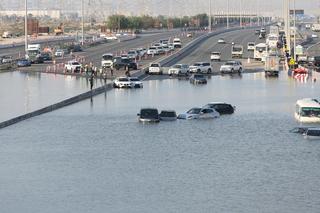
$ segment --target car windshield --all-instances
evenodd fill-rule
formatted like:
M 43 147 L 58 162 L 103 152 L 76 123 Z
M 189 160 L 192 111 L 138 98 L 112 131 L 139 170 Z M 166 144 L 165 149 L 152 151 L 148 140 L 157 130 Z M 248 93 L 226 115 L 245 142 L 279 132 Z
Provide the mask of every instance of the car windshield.
M 200 114 L 201 108 L 194 108 L 192 109 L 191 109 L 186 113 L 191 114 Z
M 197 74 L 193 76 L 195 77 L 193 78 L 201 79 L 199 78 L 204 78 L 204 75 L 199 74 Z
M 72 65 L 81 65 L 77 62 L 72 62 Z
M 255 44 L 253 43 L 248 43 L 248 46 L 255 46 Z
M 220 55 L 221 53 L 216 52 L 212 52 L 211 55 Z
M 160 115 L 162 117 L 176 117 L 176 112 L 174 111 L 162 111 Z
M 233 51 L 242 51 L 242 48 L 240 47 L 233 47 Z
M 113 56 L 111 55 L 103 55 L 102 59 L 103 57 L 103 60 L 112 60 L 113 58 Z
M 133 51 L 129 51 L 128 54 L 135 54 L 135 52 Z
M 149 118 L 154 119 L 158 119 L 158 110 L 156 109 L 143 109 L 142 111 L 141 109 L 140 118 L 145 119 L 143 118 L 151 119 Z
M 150 47 L 149 50 L 155 50 L 157 48 L 155 47 Z
M 159 64 L 151 64 L 150 67 L 159 67 Z
M 234 62 L 226 62 L 225 65 L 234 65 L 236 63 Z
M 128 80 L 128 78 L 119 78 L 118 81 L 121 82 L 127 82 Z
M 309 136 L 320 136 L 320 130 L 318 129 L 310 129 L 308 130 L 307 130 L 306 134 Z
M 301 116 L 304 117 L 320 117 L 320 108 L 312 107 L 302 107 L 301 112 Z
M 181 65 L 177 64 L 178 65 L 174 65 L 173 68 L 181 68 Z
M 141 81 L 137 78 L 130 78 L 130 81 Z
M 261 52 L 266 51 L 266 47 L 256 47 L 256 51 L 257 51 Z
M 194 63 L 193 66 L 201 66 L 201 64 L 199 63 Z

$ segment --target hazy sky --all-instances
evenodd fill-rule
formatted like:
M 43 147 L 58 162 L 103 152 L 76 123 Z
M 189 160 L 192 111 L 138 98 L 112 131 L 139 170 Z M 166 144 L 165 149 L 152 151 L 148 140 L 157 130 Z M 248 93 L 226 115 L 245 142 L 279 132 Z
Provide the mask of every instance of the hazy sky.
M 165 15 L 174 15 L 178 16 L 185 15 L 193 15 L 198 13 L 207 12 L 209 7 L 209 0 L 84 0 L 86 7 L 86 13 L 93 13 L 106 15 L 118 12 L 124 14 L 130 14 L 134 15 L 147 13 L 151 15 L 156 15 L 160 14 Z M 81 0 L 28 0 L 29 4 L 29 7 L 36 9 L 36 8 L 43 9 L 61 9 L 62 11 L 73 10 L 79 10 L 81 6 Z M 254 13 L 258 12 L 258 2 L 260 2 L 261 13 L 280 14 L 282 7 L 282 0 L 242 0 L 242 5 L 243 11 Z M 309 13 L 316 14 L 320 14 L 320 0 L 296 0 L 296 7 L 300 9 L 304 9 Z M 0 0 L 0 9 L 4 10 L 21 9 L 23 8 L 24 0 Z M 212 9 L 213 13 L 227 11 L 226 0 L 212 0 Z M 229 0 L 230 4 L 230 11 L 239 11 L 240 7 L 240 0 Z

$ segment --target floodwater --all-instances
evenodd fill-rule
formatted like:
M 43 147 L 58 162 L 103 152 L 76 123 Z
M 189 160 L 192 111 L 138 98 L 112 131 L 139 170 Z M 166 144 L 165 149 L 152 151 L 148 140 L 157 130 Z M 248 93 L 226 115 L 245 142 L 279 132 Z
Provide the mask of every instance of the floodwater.
M 42 108 L 82 93 L 87 91 L 90 89 L 90 85 L 87 79 L 73 76 L 67 76 L 50 74 L 35 72 L 36 73 L 28 72 L 21 72 L 17 71 L 13 72 L 0 73 L 0 95 L 1 99 L 0 104 L 0 122 Z M 97 86 L 101 85 L 101 81 L 97 80 L 95 85 Z
M 171 213 L 218 212 L 269 213 L 274 212 L 289 213 L 299 212 L 318 213 L 320 208 L 320 141 L 307 141 L 300 135 L 289 133 L 289 130 L 299 125 L 294 119 L 294 104 L 297 99 L 305 97 L 319 97 L 320 82 L 313 83 L 311 79 L 320 77 L 316 73 L 310 78 L 299 77 L 297 81 L 284 73 L 278 78 L 266 78 L 262 72 L 240 76 L 215 76 L 209 80 L 208 85 L 200 86 L 191 85 L 188 81 L 172 79 L 145 82 L 143 89 L 129 90 L 113 90 L 107 93 L 51 113 L 36 117 L 13 126 L 0 130 L 0 199 L 1 213 L 35 212 L 56 213 L 99 213 L 103 212 L 116 213 Z M 141 107 L 150 106 L 160 109 L 173 109 L 181 113 L 195 106 L 201 106 L 212 101 L 224 101 L 237 106 L 235 115 L 224 116 L 214 120 L 181 120 L 150 125 L 144 125 L 138 122 L 136 115 Z

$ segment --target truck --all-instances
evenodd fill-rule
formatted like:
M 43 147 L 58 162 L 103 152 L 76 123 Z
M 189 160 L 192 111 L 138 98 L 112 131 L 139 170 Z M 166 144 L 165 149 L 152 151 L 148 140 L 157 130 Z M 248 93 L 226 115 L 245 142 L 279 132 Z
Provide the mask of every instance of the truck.
M 266 55 L 264 69 L 265 70 L 265 74 L 268 75 L 274 76 L 278 76 L 279 72 L 279 61 L 280 61 L 278 56 L 274 55 L 268 55 L 267 57 Z
M 241 45 L 233 45 L 231 51 L 232 58 L 236 57 L 241 58 L 242 58 L 243 52 L 243 46 Z
M 28 44 L 27 51 L 28 58 L 31 63 L 43 63 L 43 61 L 41 55 L 41 45 L 39 44 Z
M 312 27 L 312 31 L 316 32 L 320 32 L 320 24 L 313 24 Z

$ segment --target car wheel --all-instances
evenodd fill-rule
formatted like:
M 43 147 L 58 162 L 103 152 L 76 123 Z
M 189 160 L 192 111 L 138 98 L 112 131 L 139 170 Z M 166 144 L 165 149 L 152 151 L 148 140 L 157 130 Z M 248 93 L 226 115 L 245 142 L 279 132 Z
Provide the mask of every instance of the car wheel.
M 240 74 L 242 72 L 242 68 L 240 66 L 239 71 Z
M 199 69 L 198 68 L 197 73 L 200 73 L 202 71 Z
M 213 71 L 209 68 L 207 72 L 208 74 L 212 72 Z
M 231 69 L 231 73 L 235 72 L 234 71 L 234 69 Z

